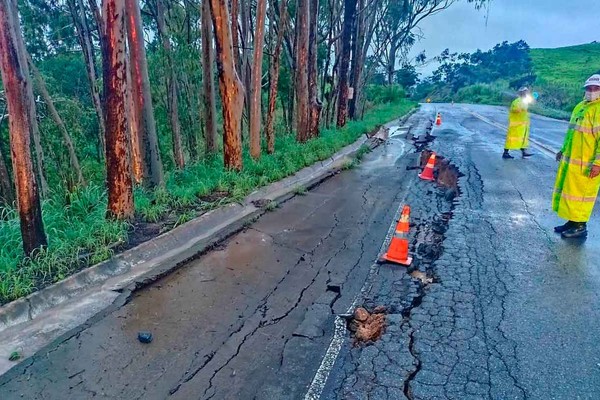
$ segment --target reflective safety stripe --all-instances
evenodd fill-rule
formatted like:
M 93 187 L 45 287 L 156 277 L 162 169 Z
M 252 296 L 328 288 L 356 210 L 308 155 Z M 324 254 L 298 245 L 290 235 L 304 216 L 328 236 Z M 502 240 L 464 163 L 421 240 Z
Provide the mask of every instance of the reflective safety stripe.
M 579 202 L 594 202 L 596 201 L 596 197 L 588 197 L 576 196 L 561 192 L 562 191 L 555 190 L 554 193 L 555 195 L 559 195 L 566 200 L 569 200 Z
M 580 166 L 588 166 L 592 164 L 591 162 L 584 162 L 583 160 L 579 159 L 572 159 L 568 157 L 563 157 L 563 161 L 571 165 Z
M 509 122 L 509 127 L 513 127 L 520 126 L 528 125 L 530 123 L 528 122 Z
M 576 124 L 570 124 L 568 129 L 571 129 L 575 130 L 579 132 L 590 134 L 595 134 L 600 133 L 600 127 L 586 127 Z
M 396 230 L 395 233 L 395 238 L 402 239 L 407 239 L 408 237 L 408 233 L 406 232 Z

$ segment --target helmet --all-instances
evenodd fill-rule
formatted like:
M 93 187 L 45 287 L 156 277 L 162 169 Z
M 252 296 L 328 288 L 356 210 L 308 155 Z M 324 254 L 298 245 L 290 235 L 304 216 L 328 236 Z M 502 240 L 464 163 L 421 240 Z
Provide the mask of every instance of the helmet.
M 584 85 L 585 89 L 586 88 L 590 86 L 600 86 L 600 74 L 595 74 L 588 78 Z
M 518 91 L 518 93 L 524 93 L 529 92 L 529 88 L 527 87 L 521 87 Z

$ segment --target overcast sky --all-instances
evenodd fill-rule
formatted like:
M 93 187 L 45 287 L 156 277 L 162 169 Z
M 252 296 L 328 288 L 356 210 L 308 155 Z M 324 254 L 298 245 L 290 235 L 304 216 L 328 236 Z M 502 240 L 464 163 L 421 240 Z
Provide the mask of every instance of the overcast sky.
M 505 40 L 512 42 L 523 39 L 532 47 L 551 48 L 600 41 L 600 0 L 492 0 L 489 11 L 483 10 L 478 11 L 464 0 L 460 0 L 448 9 L 423 21 L 420 27 L 424 38 L 416 44 L 412 51 L 413 55 L 425 50 L 429 59 L 438 55 L 447 47 L 453 52 L 472 52 L 478 49 L 486 50 Z M 434 69 L 436 65 L 429 65 L 420 71 L 426 76 Z

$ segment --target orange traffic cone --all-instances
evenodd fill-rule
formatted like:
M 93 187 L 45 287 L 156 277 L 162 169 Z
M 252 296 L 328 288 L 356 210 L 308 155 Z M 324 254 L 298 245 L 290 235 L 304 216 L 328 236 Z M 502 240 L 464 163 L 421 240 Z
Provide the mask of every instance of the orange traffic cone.
M 408 253 L 409 247 L 408 237 L 409 227 L 410 206 L 405 205 L 402 212 L 401 217 L 397 225 L 394 236 L 391 241 L 388 252 L 383 255 L 380 261 L 387 261 L 407 266 L 411 264 L 412 260 Z
M 435 179 L 433 174 L 434 170 L 436 157 L 435 153 L 432 153 L 429 159 L 425 168 L 421 174 L 419 174 L 419 178 L 420 178 L 424 180 L 431 181 Z
M 439 126 L 442 124 L 441 115 L 441 113 L 437 113 L 436 121 L 436 125 Z

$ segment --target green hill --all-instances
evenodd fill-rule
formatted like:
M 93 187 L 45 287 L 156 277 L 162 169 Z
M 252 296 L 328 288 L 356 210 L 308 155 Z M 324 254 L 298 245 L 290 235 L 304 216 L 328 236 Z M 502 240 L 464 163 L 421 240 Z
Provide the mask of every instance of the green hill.
M 574 85 L 580 89 L 585 80 L 594 73 L 600 71 L 600 43 L 594 42 L 589 44 L 549 49 L 531 49 L 530 54 L 534 67 L 534 72 L 538 77 L 538 84 L 552 83 L 566 85 Z
M 540 105 L 547 110 L 536 110 L 549 115 L 560 117 L 566 117 L 577 103 L 583 98 L 583 84 L 589 76 L 600 71 L 600 43 L 594 42 L 588 44 L 550 49 L 531 49 L 530 54 L 533 65 L 533 72 L 537 77 L 534 88 L 541 93 Z M 552 110 L 560 110 L 553 114 Z
M 594 42 L 580 45 L 556 48 L 538 48 L 530 49 L 524 41 L 512 43 L 504 42 L 487 51 L 478 51 L 462 58 L 455 53 L 443 53 L 442 63 L 429 79 L 424 80 L 415 90 L 415 98 L 431 98 L 435 101 L 450 101 L 488 104 L 507 105 L 513 100 L 518 88 L 525 85 L 531 87 L 540 94 L 539 100 L 531 111 L 557 118 L 568 119 L 573 108 L 582 100 L 584 92 L 583 85 L 586 79 L 594 73 L 600 73 L 600 43 Z

